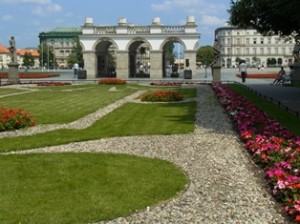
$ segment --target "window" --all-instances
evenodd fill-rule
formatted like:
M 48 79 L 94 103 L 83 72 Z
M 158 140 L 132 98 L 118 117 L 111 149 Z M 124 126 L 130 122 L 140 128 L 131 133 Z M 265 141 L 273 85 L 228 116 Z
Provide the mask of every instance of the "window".
M 257 40 L 256 38 L 253 38 L 253 44 L 256 44 Z
M 267 48 L 267 53 L 270 54 L 271 54 L 271 48 Z
M 264 54 L 264 48 L 260 48 L 260 54 Z
M 271 38 L 268 38 L 268 44 L 271 44 Z
M 246 38 L 246 44 L 250 44 L 250 38 Z
M 236 40 L 236 44 L 240 44 L 240 38 L 237 38 Z
M 260 43 L 263 44 L 264 44 L 264 40 L 265 39 L 261 38 Z
M 240 35 L 240 32 L 237 32 L 237 35 Z
M 286 54 L 286 50 L 285 47 L 282 47 L 282 54 L 286 55 L 284 54 Z
M 246 47 L 245 52 L 248 56 L 250 53 L 250 52 L 249 48 L 247 48 Z
M 278 54 L 278 48 L 276 46 L 274 49 L 274 53 L 277 54 Z

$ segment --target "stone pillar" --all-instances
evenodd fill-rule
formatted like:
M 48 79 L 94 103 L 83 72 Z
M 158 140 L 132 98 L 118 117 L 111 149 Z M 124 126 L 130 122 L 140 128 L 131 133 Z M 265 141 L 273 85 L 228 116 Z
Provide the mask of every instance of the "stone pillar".
M 97 74 L 97 59 L 95 51 L 83 51 L 84 67 L 84 68 L 87 72 L 87 79 L 95 79 Z
M 150 78 L 153 79 L 162 79 L 163 77 L 163 67 L 162 69 L 163 61 L 162 63 L 163 57 L 163 52 L 161 51 L 151 51 L 150 54 Z
M 116 69 L 117 77 L 123 79 L 128 79 L 129 75 L 129 64 L 128 51 L 117 51 L 116 54 Z
M 19 69 L 18 71 L 19 64 L 15 62 L 12 62 L 8 63 L 8 83 L 11 84 L 20 84 L 19 73 Z
M 221 80 L 221 68 L 222 66 L 218 63 L 213 65 L 212 66 L 212 74 L 213 80 L 211 81 L 216 82 L 220 82 Z
M 187 69 L 185 66 L 185 69 L 193 71 L 192 72 L 192 77 L 196 77 L 196 71 L 197 73 L 196 67 L 197 69 L 196 60 L 196 52 L 198 51 L 192 50 L 187 50 L 184 52 L 185 62 L 187 58 L 189 61 L 189 66 Z

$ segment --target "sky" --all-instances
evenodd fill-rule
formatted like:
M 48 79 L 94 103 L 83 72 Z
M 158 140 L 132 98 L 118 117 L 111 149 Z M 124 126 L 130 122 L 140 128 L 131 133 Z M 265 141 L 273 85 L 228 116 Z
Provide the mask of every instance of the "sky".
M 194 16 L 197 24 L 197 32 L 201 34 L 200 41 L 200 46 L 213 45 L 214 36 L 214 32 L 216 28 L 224 26 L 229 18 L 228 10 L 230 6 L 230 0 L 131 0 L 74 0 L 0 0 L 0 45 L 9 46 L 8 42 L 11 36 L 15 36 L 17 48 L 37 47 L 39 43 L 38 36 L 40 32 L 47 32 L 57 27 L 79 27 L 84 25 L 85 17 L 92 17 L 95 25 L 109 25 L 113 26 L 117 25 L 119 18 L 125 17 L 128 23 L 139 25 L 150 25 L 154 17 L 159 17 L 162 24 L 167 25 L 184 25 L 187 16 Z

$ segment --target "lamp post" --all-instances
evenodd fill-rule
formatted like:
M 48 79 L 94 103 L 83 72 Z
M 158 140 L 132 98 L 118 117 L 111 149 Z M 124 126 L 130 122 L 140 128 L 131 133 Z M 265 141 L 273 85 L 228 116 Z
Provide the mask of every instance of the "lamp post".
M 51 42 L 52 46 L 52 50 L 53 58 L 52 57 L 53 64 L 53 68 L 55 71 L 55 66 L 56 62 L 55 57 L 55 50 L 54 45 L 55 47 L 55 42 L 52 38 Z
M 47 42 L 47 58 L 48 70 L 49 72 L 49 63 L 50 59 L 49 56 L 49 45 Z
M 41 58 L 42 71 L 44 70 L 44 53 L 43 48 L 44 42 L 41 42 L 41 46 L 42 60 Z

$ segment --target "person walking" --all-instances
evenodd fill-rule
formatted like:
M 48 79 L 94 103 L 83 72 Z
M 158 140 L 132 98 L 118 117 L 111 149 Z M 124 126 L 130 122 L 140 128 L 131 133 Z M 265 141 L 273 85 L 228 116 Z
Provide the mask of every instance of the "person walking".
M 239 70 L 241 74 L 243 84 L 244 82 L 245 84 L 247 73 L 247 65 L 244 60 L 242 60 L 239 66 Z
M 74 78 L 77 78 L 79 67 L 78 63 L 75 63 L 73 66 L 74 74 Z

